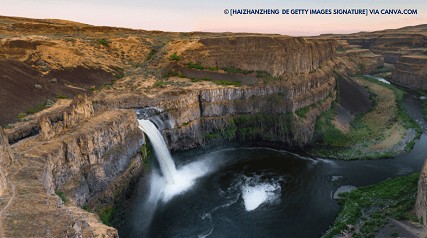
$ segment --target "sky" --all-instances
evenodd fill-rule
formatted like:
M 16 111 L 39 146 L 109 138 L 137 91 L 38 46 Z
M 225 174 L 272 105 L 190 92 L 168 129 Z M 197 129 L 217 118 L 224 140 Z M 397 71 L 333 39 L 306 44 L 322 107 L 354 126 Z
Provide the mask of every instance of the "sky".
M 188 0 L 176 1 L 156 0 L 87 0 L 1 0 L 0 15 L 36 18 L 49 18 L 70 20 L 94 25 L 107 26 L 127 27 L 137 29 L 187 32 L 192 31 L 227 32 L 242 32 L 273 33 L 297 36 L 317 35 L 327 33 L 349 33 L 363 31 L 370 31 L 402 27 L 410 25 L 427 24 L 427 0 L 208 0 L 192 1 Z M 353 8 L 376 9 L 418 9 L 418 15 L 371 15 L 367 16 L 355 15 L 238 15 L 231 16 L 224 14 L 224 9 L 239 9 L 266 8 L 281 9 L 311 9 L 340 8 L 349 9 Z

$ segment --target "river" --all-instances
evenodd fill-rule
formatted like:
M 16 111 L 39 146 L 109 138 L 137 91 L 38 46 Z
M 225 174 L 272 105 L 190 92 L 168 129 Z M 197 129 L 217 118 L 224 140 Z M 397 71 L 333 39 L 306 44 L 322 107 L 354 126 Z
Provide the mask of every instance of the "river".
M 405 152 L 392 159 L 344 161 L 305 157 L 283 151 L 266 148 L 252 148 L 234 147 L 208 152 L 200 155 L 196 150 L 185 152 L 174 156 L 178 169 L 189 161 L 217 161 L 217 166 L 207 175 L 198 179 L 191 189 L 174 197 L 166 202 L 160 202 L 147 208 L 147 192 L 150 186 L 146 176 L 141 183 L 119 231 L 121 237 L 281 237 L 320 237 L 334 221 L 340 208 L 336 201 L 332 198 L 333 194 L 340 186 L 351 185 L 358 187 L 377 183 L 386 179 L 409 174 L 415 172 L 419 172 L 427 155 L 427 144 L 426 125 L 422 115 L 420 99 L 416 93 L 409 92 L 404 98 L 403 104 L 406 110 L 423 128 L 423 134 L 410 152 Z M 156 173 L 157 168 L 154 164 L 152 173 Z

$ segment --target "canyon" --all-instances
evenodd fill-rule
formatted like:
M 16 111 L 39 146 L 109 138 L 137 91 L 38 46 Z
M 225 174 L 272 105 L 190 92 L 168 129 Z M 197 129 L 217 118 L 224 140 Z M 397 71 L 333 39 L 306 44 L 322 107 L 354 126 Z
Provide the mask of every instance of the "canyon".
M 145 135 L 139 130 L 136 111 L 146 112 L 143 117 L 151 119 L 162 133 L 170 150 L 179 151 L 231 142 L 284 148 L 297 151 L 313 145 L 317 120 L 335 104 L 348 117 L 343 124 L 348 126 L 357 114 L 371 107 L 368 90 L 351 78 L 356 75 L 367 74 L 394 65 L 387 80 L 415 89 L 426 89 L 425 25 L 381 32 L 303 38 L 275 35 L 216 33 L 174 33 L 93 26 L 69 21 L 0 17 L 0 73 L 2 84 L 0 99 L 1 123 L 0 136 L 0 213 L 1 235 L 8 237 L 48 236 L 57 237 L 118 237 L 118 231 L 111 226 L 111 217 L 120 202 L 130 197 L 139 179 L 145 175 L 148 152 Z M 425 220 L 426 203 L 425 174 L 420 179 L 416 213 Z M 356 98 L 363 101 L 362 108 L 356 108 L 347 102 Z M 348 99 L 339 91 L 345 89 L 354 95 Z M 401 38 L 410 31 L 410 37 Z

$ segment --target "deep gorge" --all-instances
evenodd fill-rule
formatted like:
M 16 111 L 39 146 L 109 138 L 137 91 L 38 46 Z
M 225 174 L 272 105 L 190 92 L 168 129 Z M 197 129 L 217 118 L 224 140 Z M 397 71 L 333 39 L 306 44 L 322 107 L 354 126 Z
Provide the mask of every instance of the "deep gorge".
M 387 52 L 354 36 L 323 36 L 307 38 L 272 35 L 228 34 L 143 32 L 121 29 L 84 26 L 85 37 L 74 40 L 48 37 L 59 29 L 71 30 L 64 25 L 54 29 L 51 24 L 37 23 L 35 27 L 42 27 L 48 36 L 44 38 L 31 39 L 32 29 L 18 24 L 13 26 L 30 35 L 26 40 L 6 39 L 1 42 L 0 56 L 14 67 L 4 77 L 12 80 L 15 71 L 42 81 L 38 87 L 28 86 L 28 90 L 52 90 L 56 98 L 54 104 L 34 113 L 24 113 L 17 122 L 0 128 L 0 196 L 10 202 L 2 221 L 5 236 L 12 237 L 38 236 L 109 237 L 140 235 L 141 231 L 129 226 L 128 210 L 139 211 L 138 203 L 147 191 L 146 183 L 158 169 L 146 137 L 139 128 L 138 119 L 150 119 L 161 132 L 179 167 L 206 158 L 214 158 L 219 168 L 200 178 L 195 187 L 170 204 L 165 203 L 153 221 L 159 226 L 148 233 L 153 238 L 158 232 L 168 237 L 178 234 L 223 235 L 221 228 L 237 237 L 256 230 L 251 229 L 257 221 L 242 209 L 248 207 L 246 200 L 252 194 L 241 190 L 262 188 L 267 202 L 252 212 L 267 212 L 277 206 L 274 230 L 265 223 L 262 230 L 273 236 L 285 234 L 291 237 L 305 229 L 304 216 L 309 216 L 312 207 L 320 220 L 323 204 L 330 209 L 318 229 L 303 234 L 308 237 L 317 237 L 323 234 L 335 219 L 340 206 L 328 195 L 342 185 L 366 186 L 386 179 L 419 171 L 425 156 L 425 134 L 418 141 L 408 128 L 402 126 L 394 136 L 403 143 L 395 153 L 399 155 L 389 161 L 337 161 L 310 156 L 308 149 L 320 145 L 331 148 L 325 141 L 318 142 L 319 120 L 327 118 L 325 114 L 334 116 L 330 122 L 341 134 L 356 121 L 362 130 L 360 115 L 375 111 L 379 92 L 393 104 L 398 100 L 380 85 L 370 82 L 363 85 L 356 82 L 365 74 L 391 72 L 395 76 L 386 78 L 397 84 L 421 89 L 423 84 L 411 83 L 423 80 L 422 72 L 408 78 L 405 69 L 425 64 L 424 59 L 404 58 L 394 61 Z M 182 212 L 192 219 L 210 219 L 197 195 L 206 200 L 210 197 L 218 198 L 208 209 L 211 215 L 221 207 L 223 193 L 227 195 L 225 205 L 253 223 L 242 225 L 243 229 L 229 230 L 219 221 L 218 229 L 207 226 L 200 230 L 171 225 L 170 230 L 162 231 L 159 227 L 166 226 L 162 219 L 179 220 L 177 216 L 169 216 L 167 211 Z M 402 100 L 406 110 L 424 127 L 418 93 L 409 92 Z M 425 192 L 422 172 L 416 210 L 419 217 L 425 217 Z M 288 206 L 302 207 L 302 202 L 310 204 L 310 199 L 301 199 L 300 194 L 311 194 L 316 201 L 299 214 Z M 397 146 L 391 142 L 372 146 L 386 152 Z M 192 209 L 178 205 L 186 202 L 197 204 L 194 215 L 184 212 Z M 285 210 L 295 215 L 295 224 L 281 214 Z M 278 229 L 280 220 L 286 220 L 289 231 Z M 384 61 L 397 64 L 393 71 L 384 66 Z M 414 143 L 414 149 L 404 152 L 405 144 Z M 399 127 L 400 118 L 393 114 L 391 120 Z M 71 60 L 58 58 L 58 49 Z M 8 108 L 15 102 L 12 96 L 8 102 Z M 211 187 L 223 192 L 217 195 L 217 190 L 205 191 Z M 99 38 L 99 34 L 106 34 L 103 42 Z M 124 35 L 116 38 L 114 30 Z M 376 91 L 366 85 L 377 85 Z M 317 224 L 315 218 L 306 223 Z M 222 213 L 221 219 L 231 214 Z M 366 176 L 357 171 L 366 171 Z

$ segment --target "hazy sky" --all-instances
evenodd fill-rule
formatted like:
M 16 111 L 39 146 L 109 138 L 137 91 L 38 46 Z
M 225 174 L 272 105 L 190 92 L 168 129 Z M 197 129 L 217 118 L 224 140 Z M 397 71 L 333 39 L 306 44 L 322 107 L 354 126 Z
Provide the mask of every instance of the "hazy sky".
M 378 30 L 427 23 L 427 0 L 208 0 L 191 1 L 187 0 L 179 1 L 153 0 L 75 0 L 71 1 L 59 0 L 1 0 L 0 15 L 36 18 L 54 18 L 71 20 L 96 25 L 118 26 L 150 30 L 177 31 L 221 31 L 244 32 L 276 33 L 292 35 L 315 35 L 323 33 L 343 33 Z M 371 15 L 367 16 L 345 15 L 252 15 L 229 16 L 224 14 L 224 9 L 231 8 L 268 8 L 289 9 L 312 8 L 376 8 L 381 9 L 385 8 L 418 9 L 418 15 Z

